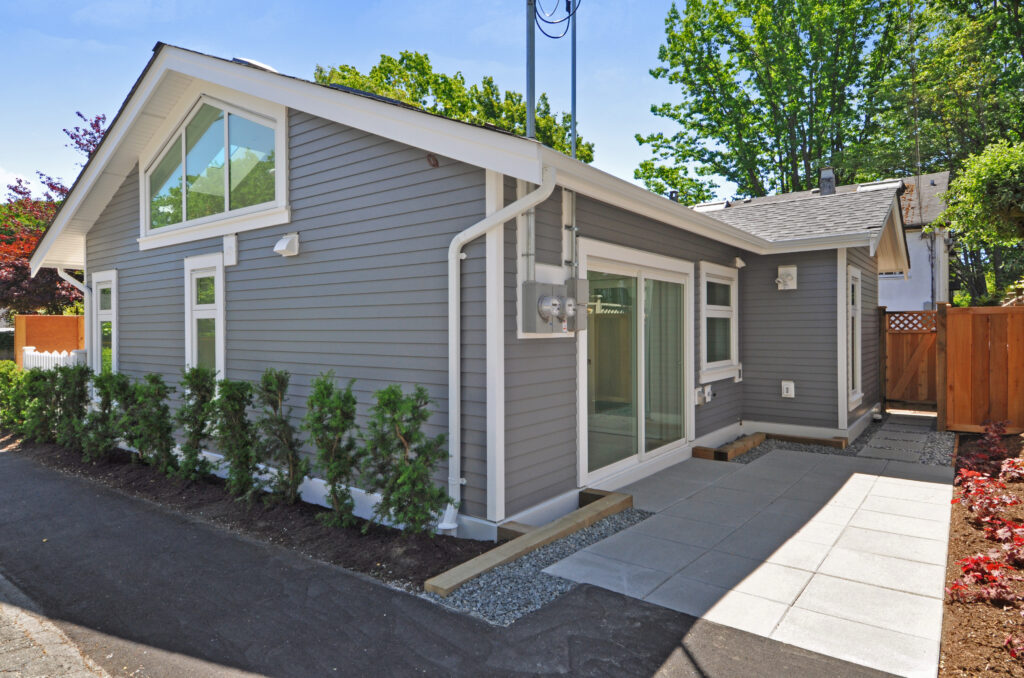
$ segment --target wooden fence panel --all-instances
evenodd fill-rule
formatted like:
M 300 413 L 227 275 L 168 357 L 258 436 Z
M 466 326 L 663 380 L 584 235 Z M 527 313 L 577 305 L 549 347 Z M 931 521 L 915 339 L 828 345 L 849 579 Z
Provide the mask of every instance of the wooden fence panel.
M 936 357 L 937 353 L 935 312 L 931 311 L 913 312 L 886 312 L 885 335 L 885 398 L 890 401 L 919 404 L 937 404 L 937 394 Z
M 1008 431 L 1014 433 L 1024 432 L 1024 307 L 994 307 L 960 308 L 947 307 L 939 320 L 939 341 L 945 341 L 945 383 L 940 385 L 940 392 L 944 394 L 944 407 L 939 407 L 940 427 L 950 430 L 969 432 L 983 432 L 985 420 L 1009 421 Z

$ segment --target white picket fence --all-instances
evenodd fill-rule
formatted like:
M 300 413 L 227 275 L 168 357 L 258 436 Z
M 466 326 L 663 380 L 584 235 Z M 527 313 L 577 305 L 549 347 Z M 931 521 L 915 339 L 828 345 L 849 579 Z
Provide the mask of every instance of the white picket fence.
M 22 365 L 23 369 L 39 368 L 46 370 L 61 366 L 67 366 L 86 363 L 86 350 L 80 350 L 53 352 L 37 352 L 34 346 L 23 346 Z

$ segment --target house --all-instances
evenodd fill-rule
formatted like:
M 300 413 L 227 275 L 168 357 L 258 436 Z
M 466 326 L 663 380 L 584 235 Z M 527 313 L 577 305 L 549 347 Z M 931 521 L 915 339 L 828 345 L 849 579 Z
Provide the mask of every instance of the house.
M 946 208 L 942 195 L 949 189 L 949 171 L 903 178 L 905 188 L 901 201 L 911 270 L 906 273 L 880 271 L 879 290 L 879 304 L 891 311 L 935 310 L 937 304 L 949 302 L 949 260 L 950 240 L 948 231 L 942 227 L 929 228 Z
M 825 199 L 794 229 L 772 222 L 769 213 L 734 224 L 687 208 L 526 139 L 489 128 L 449 120 L 378 96 L 284 76 L 264 67 L 160 44 L 32 256 L 32 268 L 85 269 L 89 353 L 94 368 L 108 355 L 112 368 L 135 377 L 154 371 L 175 382 L 186 364 L 210 365 L 229 378 L 255 380 L 268 365 L 292 371 L 295 414 L 302 417 L 310 380 L 327 369 L 354 379 L 362 413 L 375 391 L 390 383 L 425 385 L 437 405 L 427 433 L 448 435 L 447 489 L 459 503 L 446 510 L 439 528 L 491 539 L 502 521 L 537 524 L 575 508 L 581 486 L 617 487 L 688 458 L 694 445 L 719 445 L 753 430 L 854 438 L 866 426 L 879 399 L 876 309 L 878 270 L 907 270 L 897 185 Z M 357 494 L 357 510 L 365 515 L 374 497 Z M 306 496 L 317 501 L 317 481 L 309 481 Z

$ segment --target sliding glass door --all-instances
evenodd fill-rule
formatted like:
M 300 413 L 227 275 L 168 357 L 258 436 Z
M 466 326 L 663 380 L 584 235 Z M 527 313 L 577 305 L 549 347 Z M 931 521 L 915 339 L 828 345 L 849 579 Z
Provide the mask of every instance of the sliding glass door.
M 685 368 L 684 283 L 681 277 L 652 270 L 629 270 L 613 263 L 602 265 L 596 261 L 587 271 L 590 289 L 587 311 L 587 437 L 586 466 L 589 473 L 660 451 L 685 438 Z

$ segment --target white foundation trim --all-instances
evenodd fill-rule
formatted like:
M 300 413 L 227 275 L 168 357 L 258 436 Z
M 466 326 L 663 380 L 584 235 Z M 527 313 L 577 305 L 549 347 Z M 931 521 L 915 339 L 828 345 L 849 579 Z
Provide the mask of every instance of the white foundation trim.
M 487 520 L 500 522 L 505 516 L 505 424 L 504 287 L 504 225 L 488 231 L 485 238 L 486 266 L 486 360 L 487 384 Z M 485 174 L 485 209 L 488 217 L 503 207 L 504 195 L 503 175 L 488 169 Z
M 872 420 L 874 412 L 880 409 L 880 403 L 874 403 L 876 404 L 850 425 L 846 434 L 851 443 L 859 437 L 870 424 Z
M 741 435 L 748 435 L 760 432 L 771 434 L 787 435 L 811 438 L 821 438 L 844 437 L 849 433 L 844 429 L 779 423 L 758 421 L 750 421 L 744 420 L 741 425 Z

